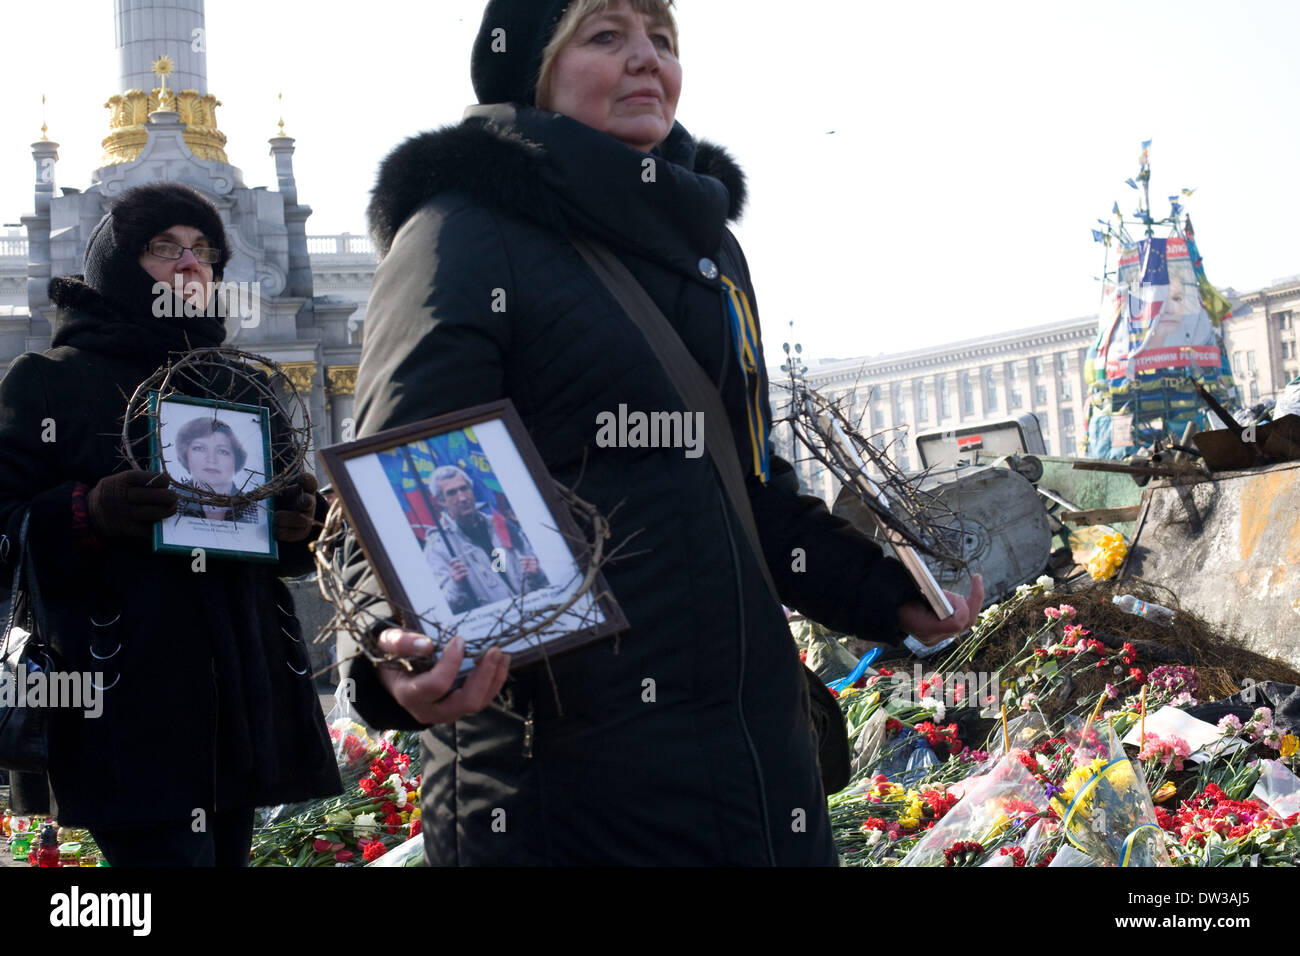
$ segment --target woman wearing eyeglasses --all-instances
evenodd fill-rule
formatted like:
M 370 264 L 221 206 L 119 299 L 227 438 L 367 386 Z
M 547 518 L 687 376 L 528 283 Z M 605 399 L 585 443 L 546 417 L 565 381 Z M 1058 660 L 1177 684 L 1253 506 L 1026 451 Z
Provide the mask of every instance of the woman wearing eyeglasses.
M 127 397 L 174 354 L 221 344 L 226 326 L 205 308 L 230 256 L 223 225 L 214 207 L 187 186 L 157 182 L 125 192 L 90 235 L 83 276 L 52 279 L 49 296 L 60 310 L 51 350 L 19 356 L 0 382 L 0 534 L 0 571 L 12 576 L 22 518 L 29 512 L 28 542 L 44 606 L 43 638 L 52 645 L 58 670 L 91 677 L 91 696 L 82 707 L 51 709 L 48 775 L 60 823 L 89 828 L 112 865 L 235 866 L 247 864 L 255 808 L 336 794 L 341 787 L 292 599 L 279 577 L 304 574 L 313 567 L 308 544 L 321 499 L 309 474 L 277 502 L 274 532 L 280 543 L 278 566 L 152 552 L 152 525 L 178 512 L 178 496 L 161 475 L 128 468 L 119 441 Z M 160 308 L 160 296 L 174 296 L 178 286 L 187 309 Z M 234 388 L 228 397 L 256 403 Z

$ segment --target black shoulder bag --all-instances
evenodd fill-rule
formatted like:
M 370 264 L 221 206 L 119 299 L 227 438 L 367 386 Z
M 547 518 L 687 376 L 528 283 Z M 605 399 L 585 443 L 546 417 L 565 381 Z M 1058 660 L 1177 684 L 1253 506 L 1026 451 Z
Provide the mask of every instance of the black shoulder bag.
M 693 356 L 657 305 L 626 266 L 607 247 L 571 236 L 570 241 L 643 334 L 676 388 L 688 411 L 704 412 L 704 443 L 774 601 L 782 604 L 767 565 L 745 485 L 744 474 L 718 389 Z M 818 677 L 804 667 L 810 698 L 810 720 L 817 736 L 820 773 L 826 794 L 837 793 L 847 785 L 851 776 L 851 758 L 844 719 L 836 701 Z
M 30 674 L 40 672 L 48 677 L 53 668 L 48 648 L 43 642 L 43 607 L 27 541 L 29 512 L 22 519 L 12 585 L 0 651 L 0 767 L 17 772 L 45 773 L 48 759 L 47 716 L 45 707 L 25 704 L 25 685 Z M 27 636 L 16 636 L 20 603 L 24 608 Z

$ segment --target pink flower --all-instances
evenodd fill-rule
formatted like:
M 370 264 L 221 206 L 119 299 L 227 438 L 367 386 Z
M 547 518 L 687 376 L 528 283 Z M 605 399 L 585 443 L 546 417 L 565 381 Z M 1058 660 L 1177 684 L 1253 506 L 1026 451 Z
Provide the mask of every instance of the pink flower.
M 1064 618 L 1072 619 L 1076 617 L 1076 610 L 1073 606 L 1066 604 L 1062 604 L 1059 608 L 1060 613 Z
M 1061 617 L 1061 612 L 1058 608 L 1050 607 L 1044 609 L 1045 616 L 1053 620 L 1059 620 Z
M 1221 734 L 1226 735 L 1230 734 L 1235 735 L 1240 733 L 1243 725 L 1239 717 L 1229 713 L 1220 719 L 1217 726 Z

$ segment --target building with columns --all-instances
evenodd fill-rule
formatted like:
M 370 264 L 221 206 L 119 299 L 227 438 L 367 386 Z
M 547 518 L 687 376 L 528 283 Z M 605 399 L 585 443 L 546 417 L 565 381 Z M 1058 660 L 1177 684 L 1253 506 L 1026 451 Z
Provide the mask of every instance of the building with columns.
M 955 429 L 1029 413 L 1037 418 L 1049 455 L 1070 457 L 1084 454 L 1087 393 L 1082 370 L 1097 331 L 1097 318 L 1088 316 L 890 355 L 807 362 L 806 380 L 822 394 L 843 400 L 864 434 L 878 436 L 903 471 L 920 471 L 915 436 L 934 430 Z M 1231 362 L 1240 404 L 1251 405 L 1277 397 L 1300 373 L 1300 358 L 1297 354 L 1296 318 L 1300 318 L 1300 276 L 1293 276 L 1251 293 L 1223 290 L 1234 305 L 1234 315 L 1224 322 L 1225 349 Z M 772 435 L 779 455 L 794 463 L 804 490 L 830 501 L 838 490 L 828 472 L 801 447 L 797 448 L 789 428 L 778 423 Z M 771 406 L 775 420 L 788 416 L 789 398 L 786 373 L 771 367 Z
M 905 471 L 921 470 L 915 442 L 916 434 L 938 429 L 955 429 L 994 419 L 1014 418 L 1029 413 L 1038 419 L 1049 453 L 1073 455 L 1084 433 L 1085 392 L 1082 366 L 1096 331 L 1096 318 L 1085 317 L 891 355 L 809 363 L 805 380 L 825 396 L 844 399 L 844 405 L 864 434 L 880 436 L 896 463 Z M 830 475 L 801 448 L 796 449 L 789 428 L 778 425 L 773 432 L 778 454 L 795 463 L 804 490 L 830 500 L 836 492 Z M 773 418 L 788 416 L 789 392 L 781 386 L 785 373 L 771 368 Z
M 216 112 L 219 102 L 207 87 L 205 38 L 203 0 L 115 0 L 115 26 L 119 73 L 108 97 L 103 159 L 85 188 L 59 185 L 65 177 L 58 165 L 58 144 L 43 134 L 33 145 L 33 212 L 21 218 L 22 232 L 0 237 L 0 361 L 5 367 L 23 351 L 48 349 L 55 315 L 46 291 L 50 277 L 80 273 L 88 236 L 114 200 L 130 187 L 164 179 L 195 188 L 218 208 L 233 251 L 224 281 L 249 284 L 257 298 L 256 319 L 229 318 L 227 344 L 274 359 L 307 400 L 317 448 L 340 440 L 352 415 L 360 331 L 376 261 L 370 242 L 362 236 L 308 236 L 306 228 L 312 209 L 299 201 L 293 169 L 294 139 L 285 134 L 283 122 L 267 142 L 277 170 L 274 189 L 246 184 L 242 172 L 228 162 Z M 99 99 L 104 89 L 87 89 L 88 98 Z

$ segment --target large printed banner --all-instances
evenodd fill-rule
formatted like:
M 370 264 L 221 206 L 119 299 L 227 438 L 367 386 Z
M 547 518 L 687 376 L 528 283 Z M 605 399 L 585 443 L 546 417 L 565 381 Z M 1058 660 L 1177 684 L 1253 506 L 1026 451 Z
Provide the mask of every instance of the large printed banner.
M 1221 320 L 1231 313 L 1226 302 L 1205 279 L 1194 241 L 1178 236 L 1146 239 L 1122 248 L 1116 279 L 1105 287 L 1097 337 L 1084 371 L 1091 388 L 1089 427 L 1089 457 L 1121 458 L 1167 434 L 1177 440 L 1187 423 L 1201 416 L 1203 404 L 1194 387 L 1196 379 L 1227 405 L 1232 382 L 1222 343 Z M 1125 427 L 1112 432 L 1112 418 L 1119 418 Z

